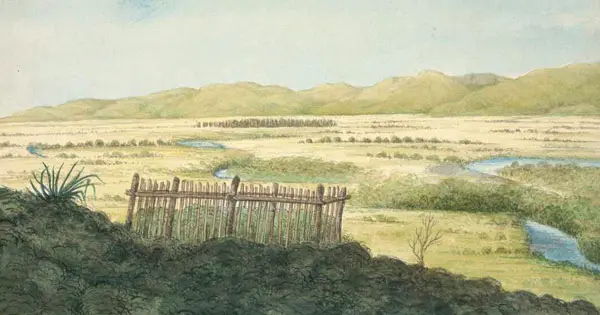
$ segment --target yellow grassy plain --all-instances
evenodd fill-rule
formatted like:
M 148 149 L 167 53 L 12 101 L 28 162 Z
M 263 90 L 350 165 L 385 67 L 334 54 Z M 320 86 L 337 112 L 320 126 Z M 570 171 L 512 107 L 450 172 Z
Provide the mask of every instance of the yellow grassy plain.
M 110 164 L 119 161 L 121 165 L 84 165 L 87 172 L 98 174 L 105 183 L 97 187 L 97 199 L 89 201 L 92 209 L 104 211 L 115 221 L 123 221 L 127 203 L 124 193 L 129 186 L 133 173 L 137 172 L 146 178 L 169 180 L 176 175 L 184 179 L 216 181 L 207 169 L 209 164 L 228 155 L 251 153 L 261 158 L 288 156 L 315 157 L 333 161 L 350 161 L 383 178 L 394 174 L 411 174 L 434 179 L 453 174 L 437 174 L 427 170 L 437 162 L 378 158 L 365 156 L 380 152 L 446 156 L 452 155 L 467 159 L 490 156 L 492 150 L 528 156 L 600 158 L 600 120 L 588 117 L 486 117 L 434 118 L 414 115 L 325 117 L 338 120 L 340 125 L 330 128 L 283 128 L 239 129 L 195 128 L 197 122 L 212 119 L 176 120 L 130 120 L 23 123 L 0 124 L 0 142 L 8 141 L 19 146 L 0 148 L 0 157 L 11 153 L 16 157 L 0 159 L 0 184 L 19 189 L 26 188 L 32 171 L 41 169 L 41 159 L 28 154 L 24 147 L 30 143 L 64 144 L 69 141 L 76 143 L 101 139 L 105 142 L 136 140 L 164 140 L 208 138 L 232 149 L 226 151 L 175 147 L 144 148 L 138 147 L 96 148 L 65 148 L 43 151 L 49 157 L 43 160 L 51 165 L 70 164 L 78 160 L 102 160 Z M 536 259 L 527 253 L 525 236 L 521 228 L 493 223 L 494 216 L 451 212 L 436 212 L 440 228 L 447 231 L 441 245 L 433 247 L 425 260 L 429 267 L 440 267 L 471 277 L 493 277 L 501 281 L 505 288 L 511 290 L 529 290 L 538 294 L 548 293 L 566 300 L 584 298 L 600 306 L 600 281 L 573 268 L 557 266 Z M 347 207 L 344 223 L 344 231 L 371 248 L 373 253 L 395 256 L 409 262 L 414 262 L 407 243 L 419 220 L 420 211 L 403 211 L 383 212 L 373 209 L 358 209 Z M 325 136 L 347 138 L 390 137 L 395 135 L 457 141 L 466 139 L 485 142 L 479 145 L 467 145 L 454 143 L 426 144 L 436 146 L 437 150 L 425 149 L 423 143 L 402 144 L 386 143 L 319 143 L 307 144 L 298 142 L 308 138 L 315 140 Z M 361 218 L 378 213 L 396 217 L 401 223 L 368 222 Z M 525 130 L 534 128 L 538 132 L 500 133 L 490 131 L 504 128 Z M 156 153 L 155 157 L 133 158 L 128 156 L 145 151 Z M 386 121 L 397 126 L 387 128 L 372 128 L 373 124 Z M 536 141 L 529 138 L 542 140 L 547 137 L 581 142 Z M 351 192 L 361 181 L 361 177 L 347 183 Z M 261 134 L 289 136 L 284 138 L 256 138 Z M 494 238 L 498 231 L 507 235 L 507 240 L 499 241 Z M 104 155 L 115 152 L 123 153 L 124 158 L 112 158 Z M 59 153 L 76 154 L 74 159 L 57 157 Z M 510 254 L 495 252 L 499 246 L 509 250 Z M 492 254 L 482 254 L 484 247 L 491 247 Z M 481 232 L 487 234 L 490 238 L 480 237 Z

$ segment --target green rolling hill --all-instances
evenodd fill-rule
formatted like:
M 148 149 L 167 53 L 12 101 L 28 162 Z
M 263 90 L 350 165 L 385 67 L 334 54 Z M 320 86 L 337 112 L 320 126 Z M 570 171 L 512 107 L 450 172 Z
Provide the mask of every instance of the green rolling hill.
M 296 91 L 280 86 L 265 86 L 250 82 L 242 82 L 231 84 L 215 84 L 197 88 L 180 88 L 141 96 L 110 100 L 88 99 L 77 100 L 56 106 L 35 107 L 2 119 L 2 121 L 40 121 L 97 119 L 176 118 L 191 118 L 237 116 L 325 115 L 388 114 L 396 113 L 425 114 L 437 116 L 480 115 L 600 115 L 600 63 L 576 64 L 558 68 L 536 70 L 518 78 L 514 79 L 487 73 L 452 76 L 429 70 L 410 77 L 391 77 L 368 87 L 356 87 L 345 83 L 325 84 L 308 90 Z

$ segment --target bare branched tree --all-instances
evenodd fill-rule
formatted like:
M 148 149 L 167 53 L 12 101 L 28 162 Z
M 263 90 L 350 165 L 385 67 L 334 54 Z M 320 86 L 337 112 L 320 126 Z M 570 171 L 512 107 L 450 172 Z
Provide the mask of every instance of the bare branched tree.
M 420 227 L 415 229 L 415 233 L 412 239 L 408 242 L 414 256 L 416 257 L 418 265 L 424 266 L 424 256 L 426 252 L 430 246 L 435 245 L 439 243 L 443 235 L 442 231 L 437 231 L 434 235 L 433 228 L 437 225 L 437 221 L 433 215 L 429 214 L 422 218 Z

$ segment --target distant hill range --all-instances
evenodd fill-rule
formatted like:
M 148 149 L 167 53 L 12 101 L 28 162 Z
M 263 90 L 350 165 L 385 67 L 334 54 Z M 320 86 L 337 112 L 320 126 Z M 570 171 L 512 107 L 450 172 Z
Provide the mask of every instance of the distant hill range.
M 35 107 L 3 119 L 3 121 L 38 121 L 61 120 L 159 118 L 191 118 L 237 116 L 323 115 L 390 114 L 394 113 L 421 114 L 436 116 L 479 115 L 600 115 L 600 63 L 576 64 L 558 68 L 536 70 L 515 79 L 488 73 L 451 76 L 435 71 L 424 71 L 414 76 L 389 78 L 369 87 L 357 87 L 342 83 L 320 85 L 308 90 L 296 91 L 280 86 L 265 86 L 249 82 L 210 85 L 200 88 L 180 88 L 142 96 L 110 100 L 96 99 L 74 100 L 58 106 Z

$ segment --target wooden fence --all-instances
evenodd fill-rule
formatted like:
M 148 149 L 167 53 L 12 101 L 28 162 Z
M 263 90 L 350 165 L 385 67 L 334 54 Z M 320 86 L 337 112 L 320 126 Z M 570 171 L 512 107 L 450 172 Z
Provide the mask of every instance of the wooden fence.
M 315 190 L 287 187 L 282 187 L 275 183 L 271 185 L 249 184 L 242 184 L 237 176 L 229 183 L 204 183 L 189 181 L 180 181 L 176 176 L 171 184 L 169 181 L 160 182 L 142 179 L 137 172 L 133 177 L 131 188 L 125 192 L 130 197 L 126 222 L 127 228 L 135 231 L 145 237 L 162 237 L 201 242 L 213 238 L 232 236 L 244 238 L 258 242 L 286 247 L 290 244 L 302 242 L 327 243 L 341 241 L 342 216 L 345 203 L 350 197 L 346 192 L 346 188 L 317 186 Z

